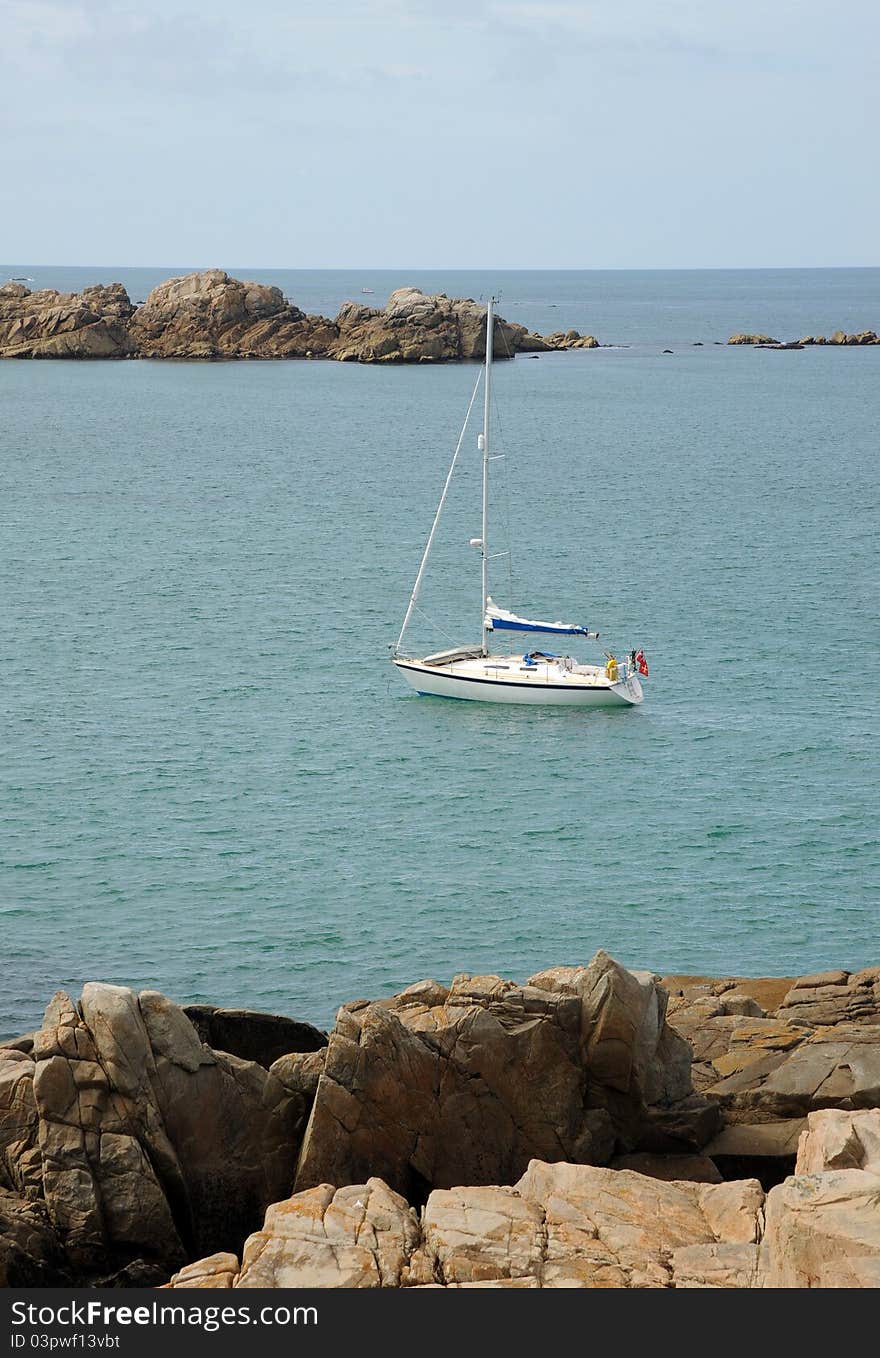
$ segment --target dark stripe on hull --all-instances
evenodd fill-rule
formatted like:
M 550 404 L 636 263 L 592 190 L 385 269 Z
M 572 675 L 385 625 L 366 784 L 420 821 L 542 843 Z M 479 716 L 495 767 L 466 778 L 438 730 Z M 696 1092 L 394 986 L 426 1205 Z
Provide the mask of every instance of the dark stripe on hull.
M 495 688 L 505 687 L 529 690 L 540 689 L 541 691 L 554 690 L 569 692 L 590 692 L 603 693 L 612 691 L 612 685 L 554 684 L 540 681 L 533 683 L 518 681 L 487 679 L 471 676 L 456 675 L 441 671 L 427 670 L 420 666 L 408 665 L 395 661 L 396 667 L 418 673 L 439 674 L 442 678 L 455 680 L 460 682 L 485 684 Z M 437 695 L 421 695 L 425 696 L 439 696 Z

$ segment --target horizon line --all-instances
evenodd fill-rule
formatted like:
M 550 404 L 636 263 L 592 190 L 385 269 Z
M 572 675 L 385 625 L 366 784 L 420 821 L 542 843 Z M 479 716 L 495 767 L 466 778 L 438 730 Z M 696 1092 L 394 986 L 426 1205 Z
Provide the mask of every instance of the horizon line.
M 639 266 L 611 266 L 551 267 L 506 266 L 398 265 L 393 266 L 347 265 L 300 266 L 260 264 L 232 265 L 207 264 L 195 265 L 171 264 L 97 263 L 31 262 L 8 265 L 14 267 L 44 269 L 54 268 L 85 269 L 185 269 L 190 272 L 201 272 L 216 268 L 224 272 L 240 268 L 302 273 L 353 272 L 370 273 L 425 272 L 491 274 L 496 273 L 594 273 L 621 272 L 766 272 L 855 271 L 880 269 L 880 264 L 765 265 Z

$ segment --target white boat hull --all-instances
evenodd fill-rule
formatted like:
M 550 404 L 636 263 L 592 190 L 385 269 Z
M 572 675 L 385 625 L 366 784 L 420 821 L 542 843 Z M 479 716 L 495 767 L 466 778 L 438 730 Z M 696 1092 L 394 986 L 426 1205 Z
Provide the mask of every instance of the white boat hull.
M 643 690 L 634 673 L 611 684 L 603 668 L 590 666 L 567 666 L 565 662 L 524 667 L 519 656 L 469 660 L 458 664 L 432 665 L 416 659 L 394 658 L 393 662 L 411 687 L 420 695 L 496 703 L 606 708 L 635 706 L 643 700 Z

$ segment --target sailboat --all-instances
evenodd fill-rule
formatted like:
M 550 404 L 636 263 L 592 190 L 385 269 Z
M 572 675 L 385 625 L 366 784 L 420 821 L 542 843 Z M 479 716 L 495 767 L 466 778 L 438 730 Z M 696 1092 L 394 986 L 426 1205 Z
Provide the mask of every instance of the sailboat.
M 497 633 L 542 634 L 598 640 L 600 634 L 578 624 L 544 621 L 520 616 L 496 604 L 489 593 L 489 487 L 491 383 L 494 341 L 494 298 L 487 305 L 485 362 L 476 383 L 431 528 L 396 645 L 392 649 L 392 661 L 409 685 L 421 695 L 491 702 L 586 707 L 631 707 L 643 702 L 642 678 L 649 672 L 643 650 L 633 650 L 621 660 L 607 650 L 603 664 L 582 663 L 569 655 L 542 650 L 519 652 L 490 650 L 489 640 Z M 470 539 L 471 547 L 479 548 L 481 560 L 481 643 L 458 647 L 420 657 L 408 656 L 403 650 L 404 637 L 416 606 L 429 558 L 479 387 L 483 383 L 483 426 L 476 443 L 482 456 L 482 517 L 480 537 Z

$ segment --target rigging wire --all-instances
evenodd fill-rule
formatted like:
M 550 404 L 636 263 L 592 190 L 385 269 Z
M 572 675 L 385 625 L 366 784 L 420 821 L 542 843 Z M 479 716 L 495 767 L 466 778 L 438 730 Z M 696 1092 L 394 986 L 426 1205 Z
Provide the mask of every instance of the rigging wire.
M 393 652 L 398 652 L 418 598 L 426 565 L 449 490 L 457 461 L 464 439 L 474 402 L 483 379 L 482 370 L 478 375 L 467 409 L 460 433 L 427 541 L 398 639 Z

